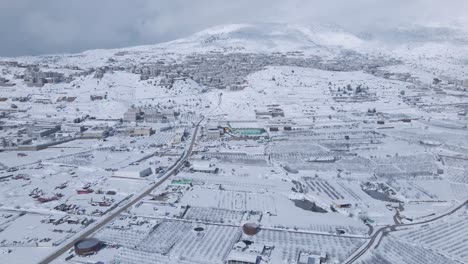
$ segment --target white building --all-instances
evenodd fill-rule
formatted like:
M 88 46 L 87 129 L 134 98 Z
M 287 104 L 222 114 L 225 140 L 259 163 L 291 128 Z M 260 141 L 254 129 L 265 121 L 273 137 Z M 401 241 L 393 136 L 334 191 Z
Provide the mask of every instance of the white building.
M 191 170 L 196 172 L 213 173 L 217 173 L 219 169 L 213 164 L 208 161 L 202 160 L 198 160 L 192 162 Z
M 219 128 L 217 126 L 213 125 L 209 124 L 211 125 L 207 125 L 205 129 L 205 136 L 210 139 L 219 139 L 221 136 L 221 132 Z
M 83 131 L 82 137 L 84 138 L 101 139 L 106 138 L 109 134 L 109 128 L 107 127 L 94 127 L 90 129 L 84 132 Z
M 136 122 L 139 114 L 140 114 L 140 110 L 139 109 L 131 108 L 124 113 L 124 118 L 123 116 L 124 121 L 129 122 Z
M 153 174 L 153 172 L 151 168 L 146 166 L 140 166 L 136 165 L 138 166 L 130 166 L 119 170 L 115 172 L 114 173 L 113 177 L 128 178 L 134 178 L 138 179 L 140 178 L 147 177 Z
M 173 144 L 178 144 L 182 142 L 183 140 L 183 138 L 185 134 L 185 128 L 180 127 L 182 128 L 177 128 L 175 132 L 175 134 L 173 140 Z
M 85 131 L 86 129 L 85 127 L 81 125 L 71 124 L 65 124 L 61 126 L 61 130 L 62 132 L 71 133 L 81 133 Z
M 154 132 L 152 128 L 148 127 L 136 127 L 130 131 L 130 135 L 133 136 L 151 136 L 153 133 Z
M 326 254 L 323 253 L 319 255 L 307 253 L 308 252 L 301 252 L 297 263 L 300 264 L 321 264 L 326 258 Z
M 229 254 L 226 259 L 226 263 L 229 264 L 253 264 L 262 263 L 264 262 L 258 262 L 261 261 L 262 257 L 254 253 L 250 252 L 246 252 L 234 250 L 232 250 Z
M 467 79 L 463 81 L 463 86 L 468 87 L 468 79 Z

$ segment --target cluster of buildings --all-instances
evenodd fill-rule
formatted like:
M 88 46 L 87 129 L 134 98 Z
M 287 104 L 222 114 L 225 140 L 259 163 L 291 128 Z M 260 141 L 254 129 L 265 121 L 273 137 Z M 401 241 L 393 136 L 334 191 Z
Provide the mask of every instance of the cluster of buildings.
M 8 87 L 15 86 L 15 84 L 13 83 L 9 83 L 11 82 L 7 79 L 2 77 L 0 77 L 0 87 Z
M 213 89 L 225 89 L 233 91 L 241 90 L 248 86 L 245 78 L 250 74 L 271 65 L 278 66 L 291 66 L 322 69 L 327 70 L 342 71 L 370 69 L 393 64 L 398 62 L 379 58 L 364 58 L 357 53 L 350 57 L 349 56 L 328 61 L 324 61 L 317 57 L 305 57 L 302 52 L 277 53 L 267 54 L 241 53 L 230 53 L 226 54 L 219 52 L 213 52 L 206 54 L 193 54 L 188 56 L 181 62 L 172 62 L 158 61 L 155 63 L 141 65 L 137 66 L 127 67 L 127 71 L 140 75 L 142 80 L 147 80 L 150 78 L 161 77 L 160 86 L 170 89 L 176 80 L 189 78 L 192 79 L 202 86 Z M 354 56 L 358 57 L 362 60 L 353 60 Z
M 19 79 L 23 79 L 26 84 L 31 87 L 41 87 L 45 85 L 43 84 L 49 83 L 53 83 L 70 82 L 74 79 L 70 76 L 66 76 L 62 73 L 50 71 L 43 71 L 37 67 L 30 67 L 21 75 L 16 75 L 15 78 Z
M 133 107 L 128 109 L 124 114 L 122 121 L 135 123 L 139 122 L 152 123 L 169 123 L 174 122 L 179 113 L 178 113 L 171 109 L 144 108 Z
M 9 126 L 2 126 L 0 131 L 4 131 L 0 135 L 0 150 L 36 151 L 77 139 L 82 138 L 86 138 L 103 139 L 109 135 L 110 129 L 108 126 L 87 126 L 77 123 L 67 123 L 59 125 L 54 123 L 38 123 L 40 124 Z

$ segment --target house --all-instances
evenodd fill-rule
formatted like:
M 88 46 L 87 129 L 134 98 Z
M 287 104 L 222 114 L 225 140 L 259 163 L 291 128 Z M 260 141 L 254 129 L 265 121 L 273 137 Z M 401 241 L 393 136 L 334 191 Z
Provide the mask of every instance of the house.
M 73 133 L 81 133 L 85 131 L 86 130 L 85 126 L 73 124 L 65 124 L 61 126 L 61 130 L 62 132 Z
M 234 250 L 232 251 L 231 251 L 226 259 L 226 263 L 229 264 L 255 264 L 262 263 L 262 257 L 252 252 L 246 252 Z
M 37 125 L 30 129 L 29 133 L 28 133 L 31 137 L 35 138 L 39 138 L 44 137 L 51 135 L 56 132 L 60 130 L 60 126 L 58 125 Z
M 285 117 L 284 112 L 283 110 L 279 108 L 269 107 L 268 109 L 264 110 L 255 110 L 256 118 L 259 119 L 267 119 L 279 117 Z
M 204 161 L 200 160 L 198 161 L 194 161 L 192 162 L 191 171 L 197 172 L 212 173 L 217 173 L 219 170 L 216 166 L 208 161 L 202 160 Z
M 136 122 L 140 113 L 140 110 L 135 108 L 129 108 L 124 114 L 124 118 L 123 116 L 124 121 L 129 122 Z
M 219 139 L 221 135 L 221 131 L 220 130 L 216 125 L 212 124 L 208 124 L 205 128 L 205 136 L 210 139 Z
M 182 128 L 177 128 L 175 132 L 174 139 L 173 137 L 173 142 L 171 143 L 175 144 L 178 144 L 182 142 L 183 140 L 183 138 L 185 134 L 185 128 L 180 127 Z
M 94 127 L 90 129 L 84 132 L 83 131 L 82 138 L 91 139 L 102 139 L 106 138 L 109 134 L 110 130 L 108 127 Z
M 270 262 L 270 258 L 271 250 L 274 247 L 269 247 L 262 244 L 258 245 L 254 243 L 252 244 L 247 244 L 243 241 L 239 241 L 239 242 L 235 244 L 233 248 L 230 252 L 226 259 L 225 263 L 230 264 L 256 264 L 277 263 L 275 262 Z
M 130 136 L 151 136 L 154 132 L 152 128 L 148 127 L 137 127 L 133 129 L 130 134 L 132 135 Z
M 306 252 L 301 252 L 298 259 L 297 264 L 319 264 L 324 263 L 322 262 L 326 260 L 326 255 L 325 253 L 321 253 L 320 255 L 313 254 Z
M 144 121 L 150 123 L 162 123 L 166 122 L 166 118 L 163 113 L 160 112 L 156 109 L 143 109 L 144 116 Z
M 467 79 L 463 81 L 463 85 L 464 87 L 468 87 L 468 79 Z
M 216 128 L 217 129 L 207 129 L 205 130 L 205 134 L 208 139 L 219 139 L 221 136 L 221 132 L 220 130 Z

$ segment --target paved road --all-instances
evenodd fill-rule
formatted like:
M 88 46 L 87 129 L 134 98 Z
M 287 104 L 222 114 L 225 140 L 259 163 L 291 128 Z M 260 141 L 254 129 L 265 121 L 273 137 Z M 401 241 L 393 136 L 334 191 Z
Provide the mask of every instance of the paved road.
M 90 236 L 98 230 L 103 227 L 109 223 L 122 213 L 124 212 L 143 198 L 150 194 L 153 190 L 161 185 L 171 176 L 177 173 L 178 170 L 183 166 L 185 161 L 189 158 L 192 152 L 196 139 L 200 125 L 200 124 L 204 119 L 203 117 L 196 125 L 191 140 L 190 144 L 184 153 L 170 169 L 162 176 L 158 182 L 151 185 L 146 189 L 139 194 L 130 199 L 128 203 L 119 208 L 115 211 L 111 212 L 108 216 L 105 216 L 78 233 L 69 241 L 60 246 L 56 251 L 49 255 L 39 262 L 39 264 L 45 264 L 49 263 L 53 261 L 73 247 L 74 244 L 80 240 Z
M 468 204 L 468 199 L 466 201 L 452 210 L 446 213 L 431 219 L 419 222 L 406 224 L 399 224 L 386 226 L 378 229 L 370 239 L 367 245 L 362 249 L 358 252 L 354 254 L 351 258 L 344 262 L 346 264 L 350 264 L 355 262 L 369 250 L 377 240 L 378 244 L 384 236 L 384 232 L 388 232 L 395 231 L 397 227 L 405 227 L 426 224 L 438 220 L 454 213 Z

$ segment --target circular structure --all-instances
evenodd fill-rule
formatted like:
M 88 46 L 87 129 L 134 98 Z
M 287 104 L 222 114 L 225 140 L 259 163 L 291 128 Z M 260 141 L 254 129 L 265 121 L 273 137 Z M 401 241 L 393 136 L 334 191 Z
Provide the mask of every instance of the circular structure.
M 74 246 L 75 253 L 78 255 L 88 255 L 93 254 L 100 250 L 102 246 L 102 242 L 97 239 L 93 238 L 86 238 L 75 243 Z
M 260 228 L 256 223 L 245 223 L 243 226 L 243 232 L 247 235 L 252 236 L 258 233 L 258 232 Z

